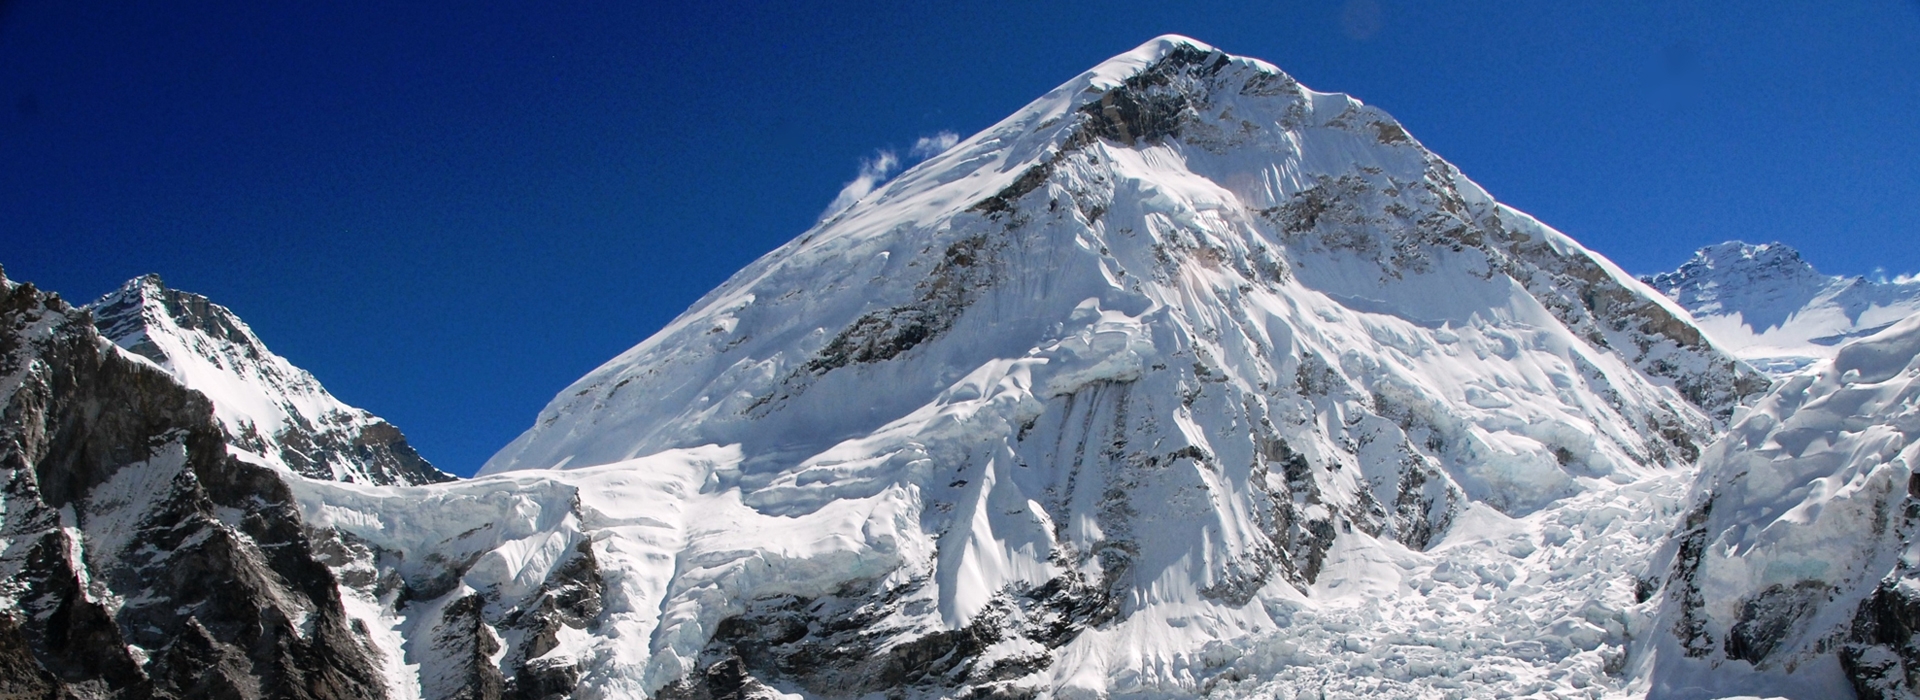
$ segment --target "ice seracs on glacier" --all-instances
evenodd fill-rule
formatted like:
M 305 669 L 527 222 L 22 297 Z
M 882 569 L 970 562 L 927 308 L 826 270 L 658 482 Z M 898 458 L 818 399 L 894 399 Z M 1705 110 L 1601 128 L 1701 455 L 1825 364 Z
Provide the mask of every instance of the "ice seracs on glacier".
M 398 490 L 301 481 L 302 509 L 362 582 L 345 592 L 388 658 L 397 693 L 435 697 L 475 687 L 571 687 L 576 697 L 709 697 L 735 692 L 1089 697 L 1219 694 L 1419 697 L 1511 690 L 1580 697 L 1628 689 L 1629 650 L 1658 605 L 1636 584 L 1684 503 L 1686 468 L 1740 401 L 1767 388 L 1767 379 L 1715 348 L 1678 306 L 1560 233 L 1495 201 L 1382 112 L 1344 95 L 1310 91 L 1276 68 L 1181 37 L 1162 37 L 1104 63 L 899 177 L 746 268 L 655 335 L 568 387 L 471 482 Z

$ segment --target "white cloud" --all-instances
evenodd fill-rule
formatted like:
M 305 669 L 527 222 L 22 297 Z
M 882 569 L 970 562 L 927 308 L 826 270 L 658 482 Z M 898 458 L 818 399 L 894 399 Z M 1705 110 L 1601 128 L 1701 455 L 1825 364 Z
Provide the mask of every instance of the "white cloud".
M 870 159 L 863 159 L 857 177 L 846 184 L 820 217 L 824 220 L 833 217 L 864 198 L 880 185 L 888 180 L 901 164 L 897 156 L 892 150 L 880 150 Z
M 930 158 L 952 148 L 960 139 L 958 134 L 948 131 L 941 131 L 933 135 L 920 137 L 911 148 L 910 155 L 920 159 Z

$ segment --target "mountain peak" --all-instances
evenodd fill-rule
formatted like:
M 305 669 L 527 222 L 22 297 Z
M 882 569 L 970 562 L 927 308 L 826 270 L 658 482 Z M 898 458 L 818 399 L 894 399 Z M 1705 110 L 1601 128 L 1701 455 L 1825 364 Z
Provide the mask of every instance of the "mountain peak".
M 1797 250 L 1783 243 L 1777 242 L 1753 244 L 1735 240 L 1700 248 L 1688 262 L 1681 267 L 1683 271 L 1690 267 L 1704 267 L 1708 269 L 1735 271 L 1763 271 L 1786 272 L 1797 274 L 1803 272 L 1817 274 L 1812 265 L 1806 262 Z
M 249 327 L 228 309 L 201 295 L 168 288 L 157 274 L 150 273 L 128 281 L 89 306 L 103 335 L 122 347 L 164 366 L 173 361 L 165 351 L 153 343 L 152 334 L 169 332 L 174 329 L 205 334 L 255 360 L 270 354 Z
M 101 334 L 120 348 L 160 366 L 185 385 L 208 396 L 234 450 L 253 461 L 314 478 L 381 484 L 429 483 L 452 479 L 421 458 L 390 423 L 337 400 L 309 373 L 269 350 L 248 325 L 230 310 L 201 295 L 168 288 L 157 274 L 148 274 L 133 279 L 87 306 Z
M 1065 663 L 1026 682 L 1063 696 L 1118 694 L 1108 678 L 1183 673 L 1197 651 L 1143 619 L 1215 619 L 1224 631 L 1272 629 L 1261 604 L 1355 594 L 1390 578 L 1356 574 L 1355 552 L 1428 550 L 1473 517 L 1519 518 L 1682 467 L 1736 403 L 1767 383 L 1708 343 L 1677 307 L 1564 235 L 1500 203 L 1405 132 L 1390 115 L 1341 94 L 1313 92 L 1271 66 L 1166 36 L 1091 69 L 755 261 L 658 332 L 570 385 L 481 470 L 523 484 L 672 478 L 673 486 L 620 499 L 661 515 L 646 556 L 690 564 L 652 580 L 633 609 L 675 611 L 635 634 L 656 641 L 636 683 L 656 689 L 734 655 L 799 687 L 848 696 L 883 690 L 889 663 L 975 690 Z M 872 611 L 853 621 L 791 618 L 799 628 L 873 630 L 858 638 L 821 635 L 772 650 L 752 635 L 789 611 Z M 933 666 L 893 654 L 974 637 L 989 628 L 993 649 L 958 649 Z M 1615 606 L 1599 588 L 1555 599 Z M 794 608 L 721 606 L 792 595 Z M 997 659 L 1013 658 L 1022 671 L 1001 677 Z
M 1831 276 L 1821 273 L 1795 249 L 1783 243 L 1750 244 L 1739 240 L 1703 247 L 1676 270 L 1647 276 L 1642 280 L 1687 309 L 1717 341 L 1756 365 L 1776 375 L 1793 374 L 1832 354 L 1841 342 L 1866 336 L 1920 310 L 1920 283 L 1879 282 L 1862 277 Z

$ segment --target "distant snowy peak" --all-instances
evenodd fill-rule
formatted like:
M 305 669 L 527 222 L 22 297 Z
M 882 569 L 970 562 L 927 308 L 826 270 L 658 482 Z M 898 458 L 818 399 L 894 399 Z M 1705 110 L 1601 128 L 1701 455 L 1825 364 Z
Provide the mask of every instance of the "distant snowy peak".
M 160 366 L 186 386 L 207 395 L 237 455 L 311 478 L 385 485 L 434 483 L 453 479 L 421 458 L 392 424 L 335 398 L 309 373 L 270 351 L 240 318 L 205 297 L 167 288 L 156 274 L 132 280 L 88 306 L 102 335 L 122 348 Z
M 1743 314 L 1750 325 L 1762 331 L 1777 327 L 1815 295 L 1834 283 L 1836 279 L 1821 274 L 1802 258 L 1797 251 L 1781 243 L 1751 244 L 1739 241 L 1730 241 L 1702 248 L 1676 271 L 1656 274 L 1646 278 L 1647 282 L 1698 315 Z
M 1877 282 L 1863 277 L 1828 276 L 1819 272 L 1792 248 L 1781 243 L 1755 244 L 1732 241 L 1703 248 L 1677 270 L 1646 276 L 1643 280 L 1689 310 L 1716 342 L 1764 370 L 1777 375 L 1793 373 L 1831 355 L 1842 342 L 1872 334 L 1920 310 L 1920 281 Z

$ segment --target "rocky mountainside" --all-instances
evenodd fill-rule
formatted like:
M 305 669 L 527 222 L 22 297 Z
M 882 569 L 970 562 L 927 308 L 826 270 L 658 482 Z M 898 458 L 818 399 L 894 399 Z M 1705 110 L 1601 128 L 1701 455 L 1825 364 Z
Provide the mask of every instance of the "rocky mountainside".
M 279 473 L 233 456 L 212 403 L 152 364 L 120 349 L 96 333 L 90 313 L 0 274 L 0 523 L 0 698 L 383 698 L 389 691 L 376 662 L 381 654 L 347 616 L 333 572 L 314 555 L 291 493 Z
M 238 316 L 202 296 L 167 288 L 156 275 L 148 275 L 131 281 L 88 306 L 103 337 L 159 366 L 181 383 L 210 398 L 230 449 L 247 460 L 313 478 L 373 484 L 424 484 L 454 479 L 422 459 L 393 425 L 363 410 L 349 406 L 330 395 L 311 374 L 270 351 Z
M 1715 342 L 1770 373 L 1784 376 L 1831 357 L 1842 342 L 1870 335 L 1920 311 L 1920 280 L 1901 278 L 1890 281 L 1824 275 L 1802 259 L 1798 251 L 1779 243 L 1756 245 L 1735 241 L 1703 248 L 1677 270 L 1649 276 L 1643 279 L 1687 309 Z
M 1271 66 L 1171 36 L 1109 61 L 912 170 L 744 270 L 662 331 L 569 387 L 472 482 L 399 490 L 303 481 L 295 487 L 318 537 L 337 539 L 346 598 L 384 648 L 409 650 L 394 682 L 431 698 L 567 687 L 578 697 L 717 697 L 759 693 L 1028 696 L 1324 691 L 1417 697 L 1523 687 L 1558 695 L 1625 687 L 1629 646 L 1654 608 L 1634 583 L 1682 508 L 1686 470 L 1740 401 L 1767 388 L 1767 379 L 1713 347 L 1679 307 L 1565 236 L 1495 201 L 1381 112 L 1343 95 L 1312 92 Z

